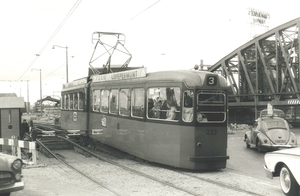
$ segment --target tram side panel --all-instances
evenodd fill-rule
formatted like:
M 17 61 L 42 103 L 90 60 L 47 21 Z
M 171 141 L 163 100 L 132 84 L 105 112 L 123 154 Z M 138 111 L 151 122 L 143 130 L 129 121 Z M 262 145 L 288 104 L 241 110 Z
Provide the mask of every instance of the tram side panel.
M 68 130 L 86 130 L 88 122 L 87 121 L 87 112 L 83 111 L 82 111 L 63 110 L 62 109 L 61 114 L 60 122 L 62 128 Z
M 101 130 L 100 134 L 89 135 L 91 138 L 97 141 L 99 141 L 105 144 L 143 159 L 146 159 L 145 154 L 145 133 L 144 124 L 145 124 L 143 120 L 133 120 L 129 118 L 102 114 L 98 113 L 90 113 L 90 123 L 91 129 Z
M 227 155 L 227 125 L 223 123 L 224 124 L 220 124 L 214 123 L 216 124 L 200 124 L 195 128 L 194 145 L 195 153 L 194 157 L 188 158 L 195 163 L 196 167 L 203 167 L 208 169 L 221 168 L 226 168 L 226 163 L 229 158 Z
M 219 135 L 211 135 L 211 126 L 204 126 L 202 125 L 198 127 L 190 126 L 180 126 L 179 123 L 174 123 L 149 121 L 145 122 L 140 120 L 134 120 L 127 118 L 122 118 L 115 116 L 110 116 L 97 113 L 92 113 L 90 117 L 92 129 L 97 129 L 101 128 L 103 130 L 101 134 L 89 135 L 92 139 L 121 150 L 130 154 L 146 160 L 152 162 L 163 164 L 180 168 L 202 170 L 207 169 L 226 168 L 226 157 L 227 143 L 225 139 L 228 136 L 226 130 L 221 126 L 216 129 Z

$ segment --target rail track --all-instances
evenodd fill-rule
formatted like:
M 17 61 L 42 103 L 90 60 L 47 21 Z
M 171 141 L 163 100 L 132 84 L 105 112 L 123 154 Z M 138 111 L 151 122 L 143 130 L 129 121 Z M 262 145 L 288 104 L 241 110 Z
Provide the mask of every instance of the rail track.
M 161 193 L 165 192 L 164 196 L 172 192 L 172 195 L 207 195 L 208 191 L 212 195 L 220 195 L 220 190 L 222 190 L 222 195 L 256 195 L 258 196 L 269 195 L 265 192 L 256 191 L 252 186 L 245 186 L 238 180 L 233 180 L 232 175 L 221 170 L 206 172 L 194 172 L 186 171 L 146 162 L 135 158 L 125 153 L 120 152 L 105 146 L 94 148 L 90 148 L 79 145 L 79 140 L 63 135 L 64 131 L 53 127 L 43 127 L 49 131 L 55 131 L 54 136 L 48 136 L 40 137 L 37 141 L 43 153 L 46 152 L 47 157 L 53 157 L 87 179 L 92 181 L 108 191 L 113 195 L 132 195 L 131 192 L 124 194 L 124 191 L 134 191 L 131 187 L 140 187 L 139 190 L 143 189 L 148 186 L 159 188 Z M 139 179 L 134 181 L 134 186 L 132 179 Z M 255 185 L 255 179 L 249 179 L 252 180 Z M 42 129 L 40 125 L 38 129 Z M 118 185 L 122 185 L 120 189 Z M 147 190 L 142 191 L 147 193 Z

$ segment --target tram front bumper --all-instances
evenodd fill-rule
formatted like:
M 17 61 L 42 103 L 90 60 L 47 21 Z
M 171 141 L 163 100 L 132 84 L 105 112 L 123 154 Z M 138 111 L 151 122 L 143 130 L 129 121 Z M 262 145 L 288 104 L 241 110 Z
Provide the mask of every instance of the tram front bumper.
M 206 161 L 204 162 L 215 161 L 221 161 L 229 159 L 229 156 L 209 156 L 207 157 L 189 157 L 190 162 L 191 161 L 198 162 Z

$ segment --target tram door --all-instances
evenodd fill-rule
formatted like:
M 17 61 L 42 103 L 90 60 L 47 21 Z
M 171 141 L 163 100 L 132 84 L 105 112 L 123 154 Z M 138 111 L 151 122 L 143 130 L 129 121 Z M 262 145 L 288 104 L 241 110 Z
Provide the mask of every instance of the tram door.
M 18 138 L 20 134 L 20 110 L 18 109 L 0 109 L 0 138 L 6 138 L 10 139 L 13 135 L 16 138 Z M 2 150 L 10 150 L 11 148 L 10 146 L 6 146 L 2 145 L 4 146 L 0 146 Z

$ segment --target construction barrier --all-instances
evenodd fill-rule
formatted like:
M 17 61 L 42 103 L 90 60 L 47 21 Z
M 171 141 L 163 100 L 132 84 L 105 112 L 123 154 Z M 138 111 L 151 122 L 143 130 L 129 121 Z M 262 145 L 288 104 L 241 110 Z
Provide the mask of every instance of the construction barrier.
M 4 145 L 11 146 L 12 154 L 12 155 L 16 156 L 21 159 L 22 159 L 21 154 L 22 156 L 21 149 L 22 148 L 30 149 L 29 150 L 29 152 L 32 153 L 32 160 L 34 165 L 38 164 L 37 163 L 37 157 L 36 146 L 36 142 L 26 141 L 15 139 L 14 140 L 14 136 L 12 136 L 12 139 L 4 138 L 0 138 L 0 145 Z

